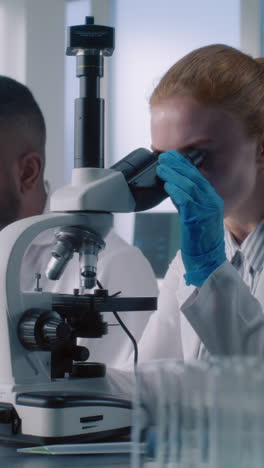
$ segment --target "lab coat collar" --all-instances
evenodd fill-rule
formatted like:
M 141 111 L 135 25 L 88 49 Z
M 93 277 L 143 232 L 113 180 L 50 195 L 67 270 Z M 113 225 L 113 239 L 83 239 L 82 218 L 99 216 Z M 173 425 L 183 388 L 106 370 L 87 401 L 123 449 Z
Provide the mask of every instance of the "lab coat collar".
M 45 180 L 44 182 L 44 186 L 46 194 L 46 199 L 45 206 L 43 211 L 43 215 L 45 213 L 49 213 L 50 211 L 50 185 L 49 181 Z
M 254 271 L 262 271 L 264 264 L 264 219 L 258 225 L 246 238 L 240 246 L 233 237 L 227 230 L 225 231 L 226 253 L 229 260 L 231 261 L 234 257 L 238 251 L 240 252 Z

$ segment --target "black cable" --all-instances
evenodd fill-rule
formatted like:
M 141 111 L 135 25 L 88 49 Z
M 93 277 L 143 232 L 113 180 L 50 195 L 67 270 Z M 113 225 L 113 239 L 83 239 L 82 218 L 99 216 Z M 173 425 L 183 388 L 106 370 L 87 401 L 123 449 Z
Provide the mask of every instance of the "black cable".
M 102 285 L 98 279 L 97 280 L 97 285 L 100 289 L 104 289 Z
M 134 367 L 136 367 L 138 362 L 138 348 L 136 340 L 132 334 L 128 329 L 116 311 L 112 311 L 116 319 L 131 341 L 133 345 L 134 351 Z M 104 289 L 102 285 L 99 280 L 97 280 L 97 284 L 100 289 Z M 120 294 L 122 292 L 120 291 L 109 297 L 114 297 Z
M 113 311 L 113 313 L 116 319 L 119 323 L 132 342 L 134 349 L 134 365 L 136 368 L 138 361 L 138 348 L 137 343 L 134 337 L 128 329 L 116 311 Z

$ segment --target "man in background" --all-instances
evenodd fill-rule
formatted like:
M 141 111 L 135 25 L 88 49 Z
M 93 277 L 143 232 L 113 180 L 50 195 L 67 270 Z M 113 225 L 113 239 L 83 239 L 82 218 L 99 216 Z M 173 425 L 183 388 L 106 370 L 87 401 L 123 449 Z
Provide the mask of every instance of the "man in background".
M 27 87 L 8 77 L 0 76 L 0 212 L 0 229 L 4 228 L 11 223 L 20 219 L 31 216 L 39 215 L 48 210 L 48 195 L 46 191 L 44 178 L 46 133 L 44 117 L 32 94 Z M 156 279 L 148 262 L 138 248 L 129 245 L 112 230 L 105 239 L 106 247 L 99 255 L 98 264 L 98 278 L 103 287 L 108 290 L 110 295 L 120 291 L 126 296 L 158 296 L 158 291 Z M 41 274 L 40 284 L 44 291 L 58 292 L 72 295 L 74 288 L 79 288 L 79 268 L 77 255 L 73 258 L 59 281 L 53 281 L 46 279 L 44 271 L 49 260 L 54 238 L 54 231 L 49 229 L 38 235 L 30 245 L 25 254 L 21 274 L 21 290 L 32 290 L 35 285 L 35 276 L 37 272 Z M 104 314 L 104 320 L 109 323 L 109 334 L 100 339 L 81 339 L 80 344 L 87 346 L 90 352 L 90 360 L 103 362 L 113 367 L 124 366 L 133 349 L 131 342 L 112 314 L 108 312 Z M 124 312 L 120 315 L 126 326 L 138 342 L 151 313 L 146 311 Z

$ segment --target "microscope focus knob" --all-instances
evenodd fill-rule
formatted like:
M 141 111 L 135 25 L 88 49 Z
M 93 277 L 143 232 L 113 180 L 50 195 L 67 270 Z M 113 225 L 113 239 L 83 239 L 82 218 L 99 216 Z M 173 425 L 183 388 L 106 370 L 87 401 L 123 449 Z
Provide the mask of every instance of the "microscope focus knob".
M 72 359 L 75 361 L 86 361 L 89 357 L 90 353 L 88 349 L 86 347 L 82 346 L 75 346 L 72 351 L 71 354 Z
M 70 338 L 72 333 L 71 327 L 65 322 L 59 314 L 55 317 L 51 317 L 43 324 L 42 329 L 42 333 L 45 343 L 49 345 L 50 349 L 55 349 L 56 345 L 67 342 Z
M 72 330 L 69 324 L 65 321 L 61 315 L 56 312 L 39 309 L 30 309 L 24 313 L 18 325 L 18 334 L 20 341 L 25 348 L 33 350 L 47 350 L 52 351 L 62 344 L 66 343 L 71 338 Z

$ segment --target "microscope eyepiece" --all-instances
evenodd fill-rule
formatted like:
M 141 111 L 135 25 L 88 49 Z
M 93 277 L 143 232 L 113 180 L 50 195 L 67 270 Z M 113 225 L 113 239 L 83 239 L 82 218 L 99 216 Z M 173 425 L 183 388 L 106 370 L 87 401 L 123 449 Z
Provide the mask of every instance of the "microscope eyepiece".
M 122 172 L 128 184 L 135 201 L 135 207 L 134 212 L 147 210 L 156 206 L 169 196 L 168 195 L 163 188 L 164 184 L 156 174 L 156 170 L 158 163 L 158 152 L 152 152 L 144 148 L 138 148 L 112 166 L 111 169 Z

